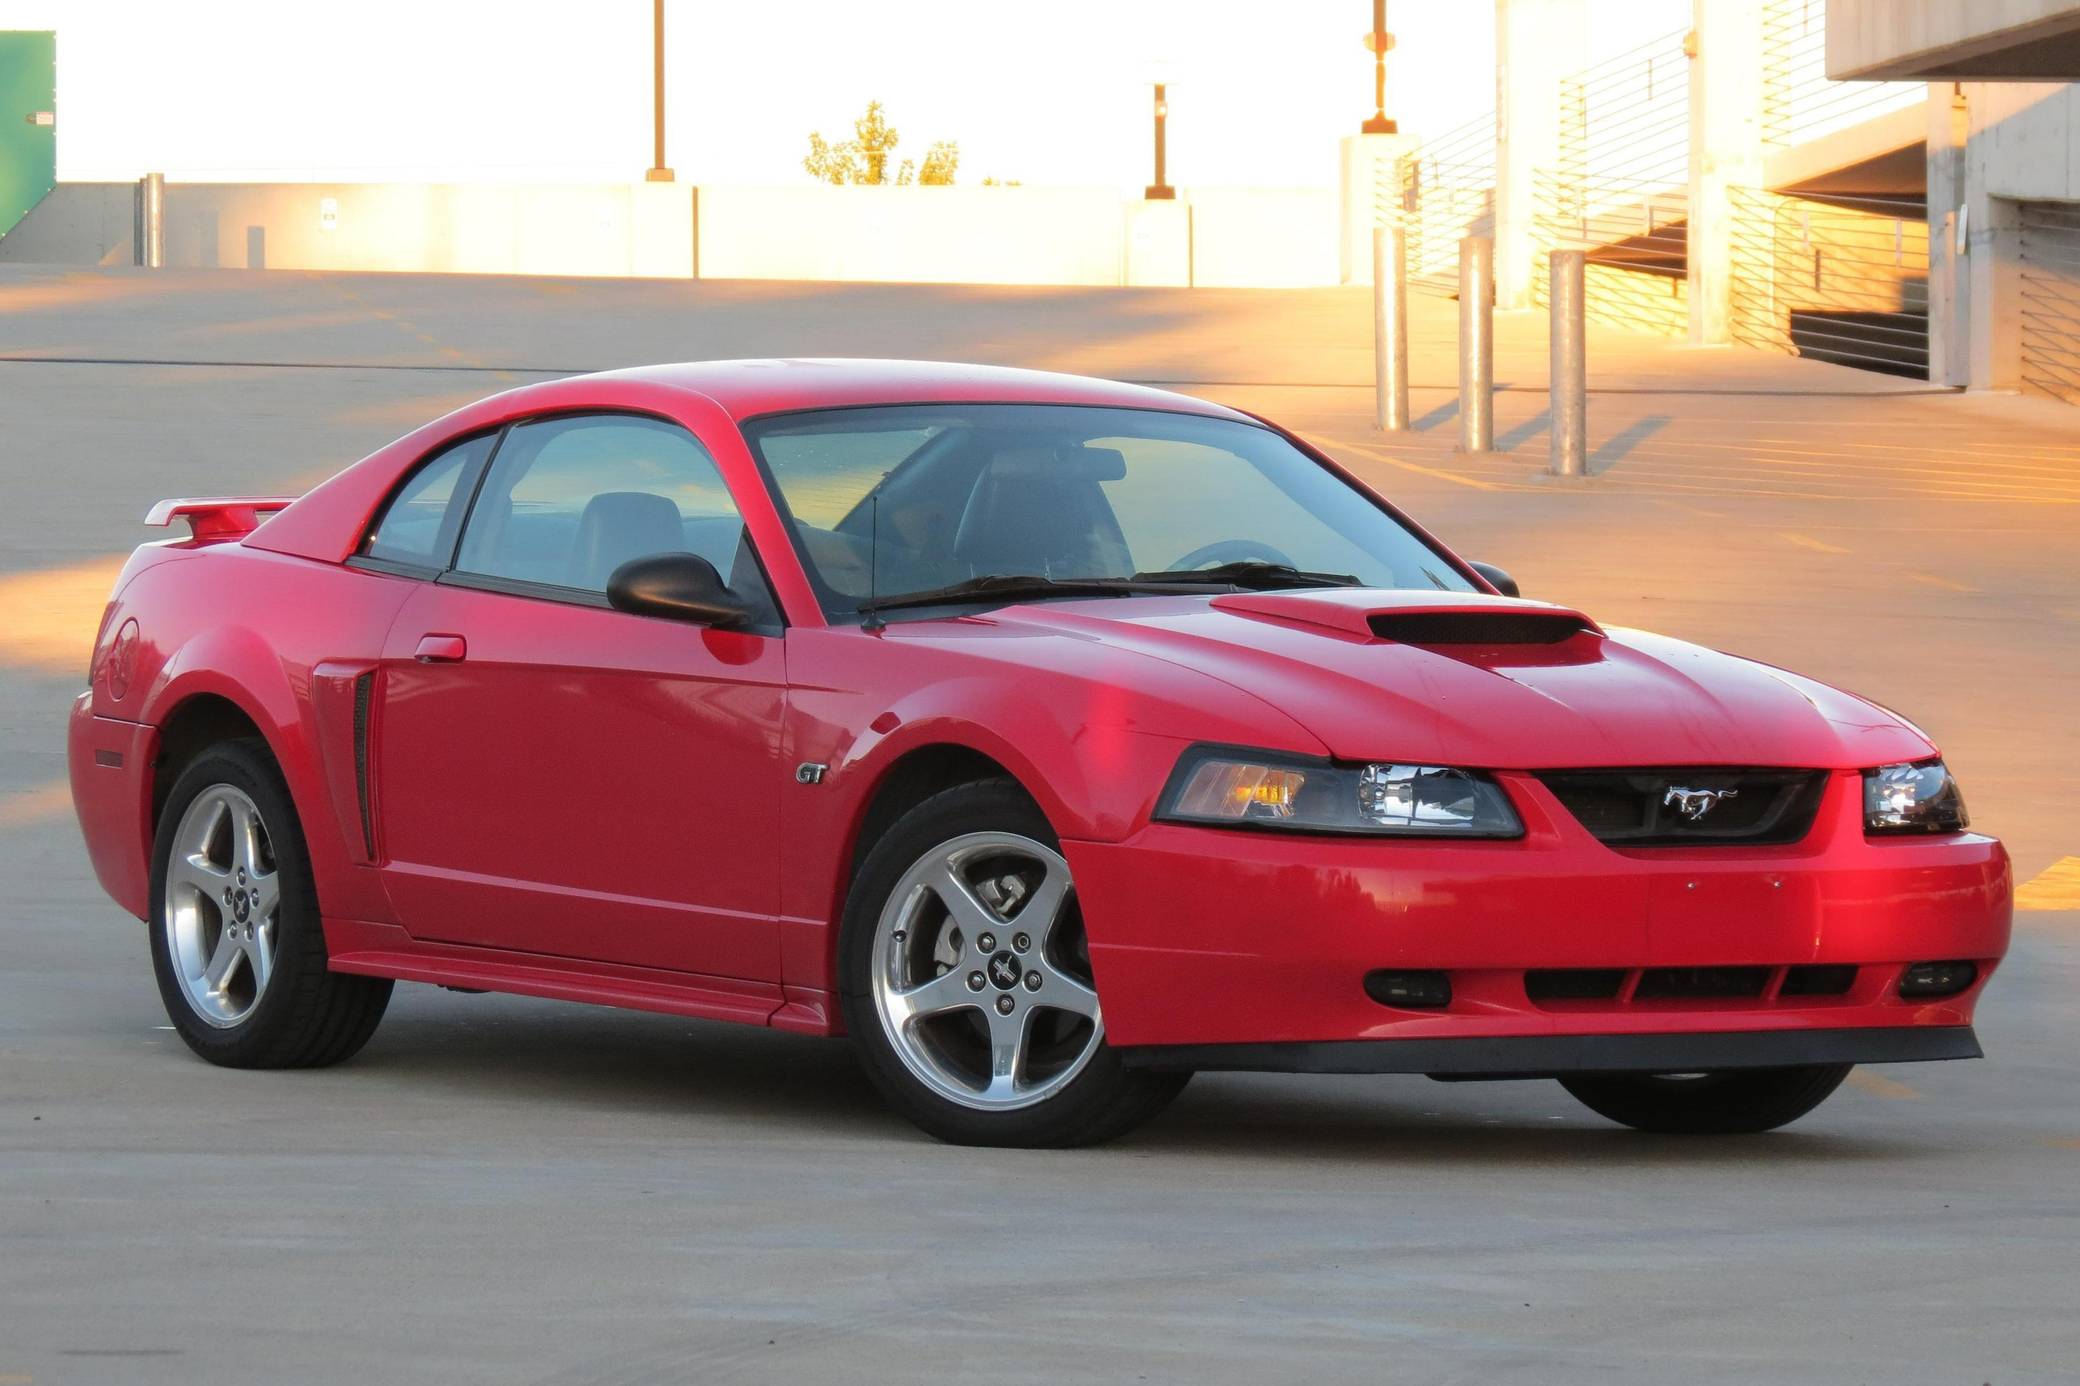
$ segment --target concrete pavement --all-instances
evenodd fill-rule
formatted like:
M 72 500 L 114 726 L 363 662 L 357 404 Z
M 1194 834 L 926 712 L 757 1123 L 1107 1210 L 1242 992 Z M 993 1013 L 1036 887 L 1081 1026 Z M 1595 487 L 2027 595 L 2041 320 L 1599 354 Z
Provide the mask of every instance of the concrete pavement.
M 1542 482 L 1542 320 L 1500 320 L 1497 458 L 1451 454 L 1449 304 L 1417 300 L 1418 433 L 1389 440 L 1369 430 L 1369 326 L 1364 292 L 1078 291 L 5 269 L 1 282 L 0 414 L 0 870 L 14 887 L 0 913 L 0 1382 L 699 1381 L 799 1376 L 843 1380 L 2068 1382 L 2080 1352 L 2070 1284 L 2080 1268 L 2080 1114 L 2073 1091 L 2080 911 L 2031 910 L 1982 1014 L 1987 1061 L 1867 1070 L 1804 1123 L 1759 1140 L 1662 1141 L 1609 1127 L 1547 1083 L 1439 1086 L 1420 1079 L 1200 1078 L 1166 1117 L 1115 1147 L 1056 1155 L 937 1147 L 880 1108 L 841 1045 L 730 1027 L 405 986 L 363 1057 L 322 1074 L 241 1074 L 203 1066 L 164 1027 L 141 936 L 93 887 L 62 797 L 61 721 L 113 563 L 159 495 L 305 485 L 445 408 L 542 371 L 704 355 L 889 354 L 974 358 L 1177 382 L 1302 427 L 1464 551 L 1511 568 L 1529 593 L 1783 664 L 1865 691 L 1914 716 L 1951 752 L 1979 824 L 2010 839 L 2024 880 L 2080 854 L 2080 738 L 2068 712 L 2080 669 L 2080 418 L 2026 401 L 1950 397 L 1907 382 L 1745 352 L 1691 352 L 1599 330 L 1592 339 L 1591 483 Z

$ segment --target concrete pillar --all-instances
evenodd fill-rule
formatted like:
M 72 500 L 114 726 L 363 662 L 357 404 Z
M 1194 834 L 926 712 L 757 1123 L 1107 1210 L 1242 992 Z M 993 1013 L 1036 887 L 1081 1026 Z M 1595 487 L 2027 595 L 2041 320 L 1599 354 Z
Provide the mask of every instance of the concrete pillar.
M 1399 160 L 1415 153 L 1419 143 L 1410 135 L 1397 133 L 1351 135 L 1340 140 L 1341 166 L 1339 205 L 1341 209 L 1340 283 L 1370 283 L 1372 268 L 1372 228 L 1389 215 L 1399 224 L 1398 175 Z
M 1968 227 L 1964 291 L 1967 297 L 1970 364 L 1966 381 L 1973 390 L 2014 391 L 2021 389 L 2021 221 L 2018 201 L 1988 195 L 1983 179 L 1972 179 L 1968 158 L 1965 209 Z
M 1692 346 L 1730 343 L 1731 209 L 1730 187 L 1760 188 L 1764 185 L 1763 106 L 1765 66 L 1762 33 L 1762 0 L 1693 0 L 1687 245 L 1689 337 Z
M 1561 81 L 1586 66 L 1587 0 L 1496 0 L 1495 274 L 1498 307 L 1529 308 L 1541 251 L 1536 231 L 1539 174 L 1551 178 L 1559 167 L 1562 137 Z
M 1970 383 L 1970 299 L 1965 256 L 1959 253 L 1958 214 L 1965 201 L 1964 159 L 1967 134 L 1967 108 L 1961 85 L 1948 82 L 1928 83 L 1926 188 L 1929 235 L 1929 370 L 1932 383 L 1961 387 Z

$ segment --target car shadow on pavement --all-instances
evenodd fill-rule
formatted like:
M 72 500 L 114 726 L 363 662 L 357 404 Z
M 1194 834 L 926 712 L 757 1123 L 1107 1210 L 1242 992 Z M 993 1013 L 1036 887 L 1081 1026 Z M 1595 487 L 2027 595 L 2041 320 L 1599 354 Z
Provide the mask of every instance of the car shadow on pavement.
M 1928 1141 L 1926 1129 L 1901 1126 L 1896 1138 L 1878 1139 L 1832 1127 L 1825 1108 L 1795 1126 L 1763 1135 L 1712 1137 L 1653 1135 L 1617 1126 L 1578 1106 L 1552 1080 L 1439 1084 L 1420 1076 L 1327 1079 L 1265 1075 L 1202 1075 L 1171 1110 L 1130 1139 L 1137 1150 L 1228 1159 L 1239 1153 L 1285 1160 L 1512 1166 L 1552 1164 L 1582 1158 L 1634 1167 L 1721 1166 L 1766 1156 L 1772 1163 L 1834 1163 L 1945 1154 L 1948 1142 Z

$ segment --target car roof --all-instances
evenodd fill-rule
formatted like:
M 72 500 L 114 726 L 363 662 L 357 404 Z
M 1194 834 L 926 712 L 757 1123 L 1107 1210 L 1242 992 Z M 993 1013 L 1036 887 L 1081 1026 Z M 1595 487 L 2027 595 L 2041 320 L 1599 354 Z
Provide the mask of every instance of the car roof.
M 944 402 L 988 402 L 1133 407 L 1247 420 L 1247 416 L 1217 404 L 1149 386 L 1053 372 L 951 362 L 837 358 L 791 358 L 709 361 L 651 365 L 602 373 L 585 379 L 637 381 L 696 392 L 715 402 L 736 421 L 774 412 L 884 404 Z

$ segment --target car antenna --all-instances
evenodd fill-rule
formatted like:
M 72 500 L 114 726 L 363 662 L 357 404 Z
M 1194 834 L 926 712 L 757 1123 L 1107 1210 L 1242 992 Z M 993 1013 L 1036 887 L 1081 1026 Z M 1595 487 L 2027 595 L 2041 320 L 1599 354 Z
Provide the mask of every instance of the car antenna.
M 878 612 L 878 511 L 880 488 L 878 484 L 870 496 L 870 532 L 869 587 L 868 601 L 862 609 L 864 616 L 861 625 L 862 631 L 877 632 L 885 628 L 886 624 Z

